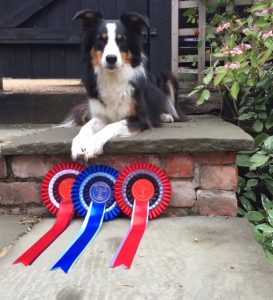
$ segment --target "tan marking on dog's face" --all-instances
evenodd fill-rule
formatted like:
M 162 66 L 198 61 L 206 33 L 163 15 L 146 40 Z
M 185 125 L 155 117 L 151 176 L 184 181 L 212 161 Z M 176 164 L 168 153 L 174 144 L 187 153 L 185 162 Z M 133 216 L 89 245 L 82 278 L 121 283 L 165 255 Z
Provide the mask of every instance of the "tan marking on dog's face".
M 122 59 L 124 64 L 131 64 L 132 58 L 132 54 L 129 50 L 128 52 L 123 52 L 121 53 Z
M 101 62 L 102 56 L 103 55 L 102 51 L 98 51 L 93 48 L 91 51 L 91 63 L 94 67 L 97 66 L 101 66 Z

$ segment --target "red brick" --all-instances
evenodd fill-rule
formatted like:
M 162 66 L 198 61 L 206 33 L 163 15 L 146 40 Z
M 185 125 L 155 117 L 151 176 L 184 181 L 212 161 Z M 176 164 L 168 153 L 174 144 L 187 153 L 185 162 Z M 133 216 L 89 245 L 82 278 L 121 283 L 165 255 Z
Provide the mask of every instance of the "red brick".
M 40 185 L 39 183 L 29 182 L 15 182 L 13 183 L 0 183 L 0 205 L 13 205 L 28 204 L 32 203 L 41 204 L 40 189 Z
M 175 207 L 191 207 L 195 204 L 196 200 L 196 195 L 194 187 L 192 182 L 179 180 L 177 181 L 171 181 L 172 187 L 172 196 L 170 204 L 170 206 Z
M 137 162 L 147 162 L 152 163 L 160 167 L 160 161 L 157 155 L 150 154 L 126 155 L 110 155 L 106 154 L 106 155 L 99 156 L 98 158 L 90 160 L 89 163 L 94 164 L 105 164 L 113 167 L 117 169 L 117 170 L 121 170 L 127 166 L 128 165 Z
M 6 162 L 4 158 L 0 158 L 0 178 L 4 178 L 7 177 L 7 169 Z
M 37 155 L 35 156 L 31 155 L 27 156 L 21 155 L 23 156 L 17 156 L 13 157 L 12 162 L 12 170 L 15 177 L 23 178 L 34 177 L 43 177 L 52 167 L 58 163 L 62 162 L 71 161 L 71 159 L 67 156 L 62 155 L 58 156 L 44 155 Z
M 200 187 L 203 189 L 210 189 L 231 190 L 235 190 L 237 186 L 238 176 L 237 170 L 236 166 L 202 166 L 200 169 Z
M 197 199 L 199 207 L 199 214 L 205 216 L 228 216 L 235 217 L 237 214 L 237 200 L 235 192 L 229 191 L 217 191 L 197 190 Z
M 210 165 L 216 165 L 235 164 L 236 158 L 236 152 L 210 152 L 206 153 L 198 153 L 195 157 L 197 161 L 201 164 Z
M 193 177 L 194 175 L 194 161 L 191 155 L 185 154 L 180 155 L 178 154 L 172 154 L 166 156 L 166 172 L 168 176 L 173 177 Z

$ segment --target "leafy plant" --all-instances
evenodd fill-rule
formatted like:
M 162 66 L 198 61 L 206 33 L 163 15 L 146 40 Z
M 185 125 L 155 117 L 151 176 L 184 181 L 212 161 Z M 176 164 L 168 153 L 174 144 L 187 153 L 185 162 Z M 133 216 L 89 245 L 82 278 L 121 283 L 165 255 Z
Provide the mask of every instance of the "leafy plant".
M 211 89 L 217 89 L 230 107 L 233 115 L 233 119 L 239 126 L 243 126 L 255 139 L 255 149 L 251 151 L 242 151 L 237 156 L 237 164 L 240 176 L 237 193 L 241 206 L 238 210 L 239 214 L 243 216 L 252 224 L 255 238 L 263 247 L 269 260 L 273 265 L 273 130 L 273 9 L 273 0 L 262 0 L 253 5 L 248 11 L 248 16 L 241 18 L 235 14 L 231 15 L 225 12 L 222 16 L 215 14 L 208 27 L 217 27 L 216 32 L 219 35 L 211 34 L 206 37 L 211 43 L 210 56 L 210 66 L 204 70 L 203 84 L 196 87 L 190 94 L 190 96 L 196 95 L 198 106 L 210 99 Z

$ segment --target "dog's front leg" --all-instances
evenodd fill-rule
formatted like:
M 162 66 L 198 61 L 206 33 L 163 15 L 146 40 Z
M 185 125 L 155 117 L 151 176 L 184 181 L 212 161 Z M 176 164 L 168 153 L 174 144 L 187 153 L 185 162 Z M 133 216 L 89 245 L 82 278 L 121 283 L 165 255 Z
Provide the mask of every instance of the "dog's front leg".
M 128 121 L 126 120 L 122 120 L 117 122 L 106 125 L 106 126 L 91 137 L 88 141 L 88 146 L 85 152 L 84 156 L 85 160 L 96 157 L 97 155 L 102 154 L 103 150 L 103 145 L 111 139 L 117 137 L 123 137 L 131 135 L 137 132 L 138 131 L 132 131 L 128 126 Z
M 102 129 L 106 125 L 104 121 L 98 118 L 93 118 L 83 126 L 78 134 L 73 140 L 72 142 L 71 153 L 73 160 L 76 160 L 78 158 L 85 157 L 85 153 L 87 149 L 89 146 L 89 141 L 95 133 Z

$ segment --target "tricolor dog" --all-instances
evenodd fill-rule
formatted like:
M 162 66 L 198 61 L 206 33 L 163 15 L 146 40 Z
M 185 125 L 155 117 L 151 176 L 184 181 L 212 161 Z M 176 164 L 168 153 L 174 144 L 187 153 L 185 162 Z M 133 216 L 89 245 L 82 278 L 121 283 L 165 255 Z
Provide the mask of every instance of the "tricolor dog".
M 75 108 L 69 118 L 64 122 L 63 126 L 83 125 L 78 135 L 73 139 L 72 148 L 72 159 L 82 158 L 87 160 L 101 154 L 105 143 L 114 137 L 123 136 L 128 136 L 143 130 L 159 126 L 161 122 L 170 122 L 181 119 L 183 115 L 176 107 L 178 84 L 176 78 L 170 73 L 165 73 L 155 77 L 145 69 L 146 58 L 142 46 L 142 28 L 150 26 L 148 18 L 137 13 L 125 13 L 121 15 L 120 20 L 105 20 L 100 11 L 82 10 L 75 15 L 74 19 L 81 19 L 83 26 L 83 35 L 82 48 L 85 73 L 82 80 L 89 98 L 87 102 Z

